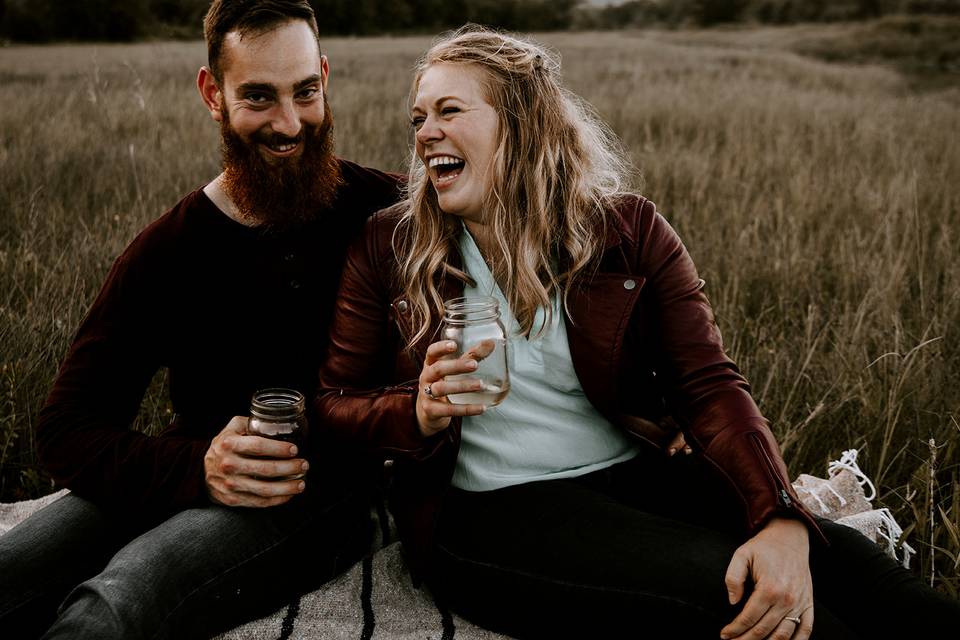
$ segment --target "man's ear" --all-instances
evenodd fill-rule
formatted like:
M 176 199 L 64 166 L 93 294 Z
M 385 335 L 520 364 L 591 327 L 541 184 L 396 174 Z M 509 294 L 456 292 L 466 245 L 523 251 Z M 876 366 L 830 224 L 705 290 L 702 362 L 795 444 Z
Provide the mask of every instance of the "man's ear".
M 330 71 L 329 64 L 328 60 L 326 55 L 321 55 L 321 78 L 322 88 L 325 95 L 327 91 L 327 85 Z
M 211 114 L 212 119 L 218 122 L 222 122 L 223 116 L 221 109 L 222 101 L 222 93 L 212 72 L 206 67 L 201 67 L 198 73 L 197 80 L 197 85 L 201 98 Z

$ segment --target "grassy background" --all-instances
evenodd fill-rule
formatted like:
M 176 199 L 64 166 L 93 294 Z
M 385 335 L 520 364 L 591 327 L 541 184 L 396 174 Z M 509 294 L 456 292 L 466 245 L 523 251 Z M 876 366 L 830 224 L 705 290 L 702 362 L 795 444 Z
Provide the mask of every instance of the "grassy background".
M 849 447 L 861 449 L 860 465 L 879 485 L 879 506 L 889 506 L 920 554 L 913 565 L 939 588 L 957 597 L 960 513 L 960 250 L 960 82 L 950 48 L 960 35 L 956 20 L 924 21 L 920 28 L 891 19 L 868 24 L 725 30 L 543 35 L 542 40 L 561 50 L 568 85 L 590 101 L 621 137 L 643 175 L 638 184 L 679 230 L 702 272 L 729 350 L 753 383 L 756 397 L 772 421 L 791 471 L 825 475 L 827 463 Z M 0 361 L 0 500 L 34 497 L 53 489 L 35 465 L 31 429 L 62 355 L 116 253 L 149 221 L 219 172 L 217 128 L 202 107 L 192 82 L 206 54 L 200 42 L 0 48 Z M 403 170 L 409 139 L 404 103 L 413 59 L 430 43 L 428 38 L 326 40 L 332 68 L 331 95 L 341 155 L 376 167 Z M 140 429 L 156 429 L 167 416 L 162 374 L 157 377 L 138 421 Z M 930 49 L 945 54 L 930 65 Z

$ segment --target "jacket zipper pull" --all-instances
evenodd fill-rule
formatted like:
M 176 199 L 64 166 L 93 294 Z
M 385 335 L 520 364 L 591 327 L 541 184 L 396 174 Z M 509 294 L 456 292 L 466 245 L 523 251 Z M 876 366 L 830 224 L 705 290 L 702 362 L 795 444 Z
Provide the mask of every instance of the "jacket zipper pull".
M 792 500 L 785 489 L 780 489 L 780 496 L 783 500 L 784 504 L 787 508 L 792 508 Z

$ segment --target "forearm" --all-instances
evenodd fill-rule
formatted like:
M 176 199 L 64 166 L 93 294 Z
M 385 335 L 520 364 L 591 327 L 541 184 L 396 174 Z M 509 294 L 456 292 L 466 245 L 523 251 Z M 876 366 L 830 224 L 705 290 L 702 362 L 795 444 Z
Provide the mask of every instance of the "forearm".
M 113 426 L 80 407 L 71 407 L 60 404 L 48 404 L 41 413 L 37 429 L 38 454 L 44 468 L 58 484 L 96 502 L 107 505 L 142 506 L 153 509 L 178 509 L 204 502 L 203 457 L 210 440 L 149 436 L 121 425 Z
M 328 387 L 321 389 L 316 405 L 318 418 L 335 440 L 347 446 L 362 449 L 383 458 L 397 458 L 416 461 L 428 458 L 450 443 L 449 434 L 441 433 L 431 437 L 422 436 L 418 427 L 415 411 L 416 388 L 412 383 L 365 391 Z

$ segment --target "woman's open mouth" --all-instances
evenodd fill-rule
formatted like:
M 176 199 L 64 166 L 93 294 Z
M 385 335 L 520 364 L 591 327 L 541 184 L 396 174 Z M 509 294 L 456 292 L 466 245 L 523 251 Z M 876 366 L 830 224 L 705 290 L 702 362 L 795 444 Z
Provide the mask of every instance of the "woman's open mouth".
M 428 165 L 435 178 L 435 184 L 438 189 L 448 186 L 460 175 L 466 163 L 463 159 L 450 155 L 441 155 L 429 159 Z

